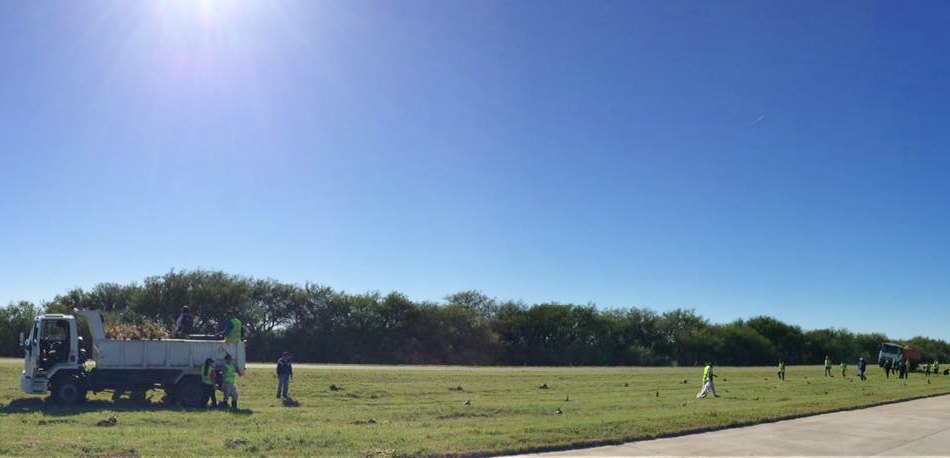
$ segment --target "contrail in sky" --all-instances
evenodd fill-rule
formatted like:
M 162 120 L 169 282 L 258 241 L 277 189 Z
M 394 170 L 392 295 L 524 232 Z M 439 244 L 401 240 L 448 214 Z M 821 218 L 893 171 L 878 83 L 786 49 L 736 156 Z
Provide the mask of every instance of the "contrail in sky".
M 765 116 L 763 115 L 760 116 L 748 125 L 748 127 L 750 127 L 758 123 L 763 120 Z

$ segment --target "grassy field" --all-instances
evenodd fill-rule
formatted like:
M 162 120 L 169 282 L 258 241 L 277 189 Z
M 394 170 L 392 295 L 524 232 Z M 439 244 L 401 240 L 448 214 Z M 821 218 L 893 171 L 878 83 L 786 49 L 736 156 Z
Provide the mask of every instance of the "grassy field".
M 18 391 L 19 361 L 0 360 L 0 455 L 203 455 L 413 456 L 499 454 L 619 442 L 745 424 L 870 405 L 922 396 L 950 393 L 950 376 L 933 376 L 929 384 L 922 374 L 913 374 L 907 383 L 885 378 L 877 367 L 869 368 L 870 379 L 861 383 L 852 367 L 848 377 L 825 378 L 820 367 L 788 367 L 787 382 L 778 382 L 773 368 L 720 368 L 716 386 L 721 398 L 696 400 L 701 368 L 416 368 L 296 366 L 290 393 L 301 405 L 287 408 L 275 398 L 276 382 L 271 365 L 252 367 L 238 382 L 242 412 L 190 411 L 159 404 L 160 392 L 153 393 L 155 401 L 144 405 L 125 400 L 113 403 L 105 392 L 92 397 L 84 406 L 64 409 Z M 114 414 L 119 423 L 113 427 L 96 426 Z M 330 390 L 331 383 L 343 389 Z

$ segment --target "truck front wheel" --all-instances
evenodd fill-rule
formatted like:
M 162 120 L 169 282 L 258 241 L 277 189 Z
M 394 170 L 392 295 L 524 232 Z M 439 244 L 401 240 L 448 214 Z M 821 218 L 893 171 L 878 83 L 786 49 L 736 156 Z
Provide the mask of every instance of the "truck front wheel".
M 58 375 L 51 384 L 50 389 L 54 401 L 64 404 L 75 404 L 85 401 L 87 390 L 84 382 L 79 375 L 72 373 Z

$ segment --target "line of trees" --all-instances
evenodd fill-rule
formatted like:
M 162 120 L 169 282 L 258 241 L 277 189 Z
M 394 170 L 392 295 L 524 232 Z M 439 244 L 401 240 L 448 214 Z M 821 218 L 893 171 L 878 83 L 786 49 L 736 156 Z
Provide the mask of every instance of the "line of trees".
M 843 329 L 804 330 L 766 315 L 717 325 L 690 310 L 679 309 L 662 313 L 640 308 L 600 310 L 591 305 L 549 303 L 529 305 L 513 301 L 500 301 L 474 290 L 448 295 L 443 303 L 413 301 L 398 292 L 353 294 L 314 284 L 297 285 L 212 271 L 194 270 L 168 273 L 128 285 L 101 283 L 90 290 L 74 289 L 39 306 L 23 301 L 0 308 L 0 356 L 20 356 L 18 333 L 29 330 L 33 317 L 40 313 L 69 313 L 76 308 L 94 308 L 102 311 L 107 322 L 137 324 L 147 319 L 172 328 L 182 305 L 189 305 L 195 316 L 195 333 L 215 333 L 233 310 L 245 324 L 249 360 L 272 361 L 283 350 L 293 351 L 299 361 L 337 363 L 523 365 L 697 365 L 708 359 L 723 365 L 772 365 L 782 358 L 789 364 L 818 364 L 827 354 L 835 361 L 855 361 L 860 357 L 875 362 L 880 344 L 891 340 L 882 333 L 853 333 Z M 926 360 L 950 361 L 950 343 L 918 336 L 904 343 L 921 349 Z

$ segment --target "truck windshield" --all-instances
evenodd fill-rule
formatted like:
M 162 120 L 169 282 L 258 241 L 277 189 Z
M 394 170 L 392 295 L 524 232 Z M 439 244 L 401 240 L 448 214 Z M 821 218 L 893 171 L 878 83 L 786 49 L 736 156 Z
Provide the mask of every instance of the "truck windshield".
M 66 362 L 70 353 L 70 333 L 68 321 L 61 319 L 42 320 L 40 331 L 41 330 L 39 343 L 40 355 L 40 366 L 46 368 L 51 367 L 57 363 L 62 362 Z
M 68 337 L 68 323 L 62 320 L 47 320 L 43 322 L 43 339 L 48 340 L 65 341 Z
M 889 354 L 896 354 L 901 353 L 903 347 L 893 344 L 888 344 L 886 343 L 881 345 L 881 352 Z

